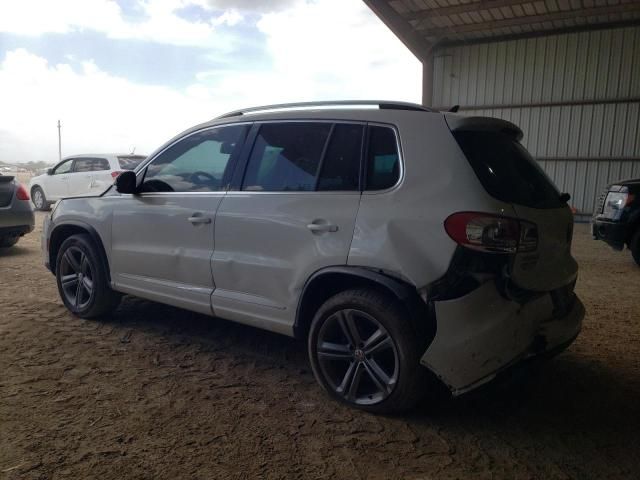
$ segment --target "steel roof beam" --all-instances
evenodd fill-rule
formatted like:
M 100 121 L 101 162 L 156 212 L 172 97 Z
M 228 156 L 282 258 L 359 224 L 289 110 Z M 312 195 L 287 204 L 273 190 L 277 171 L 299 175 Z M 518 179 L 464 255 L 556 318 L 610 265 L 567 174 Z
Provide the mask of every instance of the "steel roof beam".
M 625 14 L 635 12 L 640 12 L 640 2 L 630 3 L 565 11 L 551 12 L 544 14 L 530 15 L 486 22 L 481 22 L 432 28 L 428 27 L 415 27 L 426 36 L 440 38 L 450 34 L 459 34 L 475 32 L 484 32 L 507 27 L 527 25 L 538 23 L 550 22 L 560 20 L 574 19 L 578 17 L 586 17 L 616 14 Z
M 412 12 L 407 13 L 403 15 L 406 20 L 421 20 L 439 17 L 445 17 L 451 15 L 474 12 L 491 9 L 532 3 L 532 0 L 482 0 L 480 1 L 448 6 Z

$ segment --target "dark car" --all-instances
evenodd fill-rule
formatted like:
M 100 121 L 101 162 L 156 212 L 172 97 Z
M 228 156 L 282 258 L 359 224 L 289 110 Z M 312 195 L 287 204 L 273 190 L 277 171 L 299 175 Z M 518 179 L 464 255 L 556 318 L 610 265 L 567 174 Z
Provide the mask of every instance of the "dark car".
M 594 239 L 604 241 L 617 250 L 623 250 L 625 246 L 629 248 L 636 263 L 640 266 L 640 179 L 631 179 L 617 182 L 608 186 L 599 197 L 592 221 L 592 234 Z
M 12 246 L 17 243 L 20 237 L 33 230 L 35 222 L 33 208 L 31 204 L 29 194 L 25 186 L 21 184 L 11 176 L 4 176 L 0 175 L 0 248 L 7 248 Z

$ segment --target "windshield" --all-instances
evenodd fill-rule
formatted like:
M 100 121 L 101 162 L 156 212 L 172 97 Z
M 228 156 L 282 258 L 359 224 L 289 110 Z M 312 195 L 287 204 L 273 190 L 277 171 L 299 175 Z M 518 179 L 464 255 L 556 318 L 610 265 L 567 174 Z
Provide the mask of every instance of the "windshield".
M 536 208 L 557 208 L 563 205 L 560 199 L 560 193 L 551 181 L 523 146 L 510 135 L 500 132 L 474 131 L 454 131 L 453 134 L 486 191 L 495 198 L 505 202 Z

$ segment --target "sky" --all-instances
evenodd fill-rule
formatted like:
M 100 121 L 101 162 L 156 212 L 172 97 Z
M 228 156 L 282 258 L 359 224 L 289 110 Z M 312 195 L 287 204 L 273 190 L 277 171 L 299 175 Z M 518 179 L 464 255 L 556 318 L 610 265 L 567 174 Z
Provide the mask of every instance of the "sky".
M 148 154 L 181 131 L 228 111 L 245 107 L 286 102 L 338 99 L 382 99 L 420 102 L 421 64 L 360 0 L 0 0 L 0 162 L 17 163 L 32 161 L 57 162 L 58 153 L 57 120 L 62 120 L 62 156 L 83 153 L 132 152 Z

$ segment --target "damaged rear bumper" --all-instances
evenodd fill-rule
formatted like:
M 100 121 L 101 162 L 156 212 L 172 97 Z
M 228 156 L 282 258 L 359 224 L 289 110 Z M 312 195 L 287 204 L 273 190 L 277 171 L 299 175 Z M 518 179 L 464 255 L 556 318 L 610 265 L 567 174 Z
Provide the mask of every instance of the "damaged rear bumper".
M 565 304 L 561 314 L 550 292 L 523 305 L 505 298 L 499 293 L 494 282 L 489 281 L 465 296 L 451 300 L 434 302 L 437 325 L 436 335 L 420 362 L 432 371 L 447 385 L 454 395 L 465 393 L 495 378 L 498 373 L 525 359 L 566 348 L 579 335 L 585 310 L 578 297 L 572 296 L 569 309 Z

